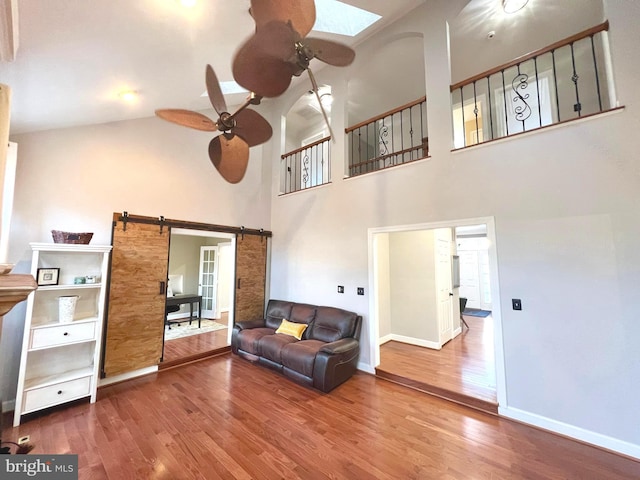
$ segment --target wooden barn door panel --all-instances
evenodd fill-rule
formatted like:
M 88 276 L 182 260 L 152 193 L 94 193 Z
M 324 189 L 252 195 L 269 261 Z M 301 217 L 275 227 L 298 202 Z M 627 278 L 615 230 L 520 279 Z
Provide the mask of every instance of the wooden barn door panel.
M 162 281 L 166 289 L 170 232 L 166 226 L 160 234 L 160 226 L 147 224 L 128 222 L 125 229 L 119 220 L 115 225 L 113 233 L 113 244 L 108 313 L 103 371 L 105 378 L 159 364 L 162 352 L 165 312 L 166 293 L 161 286 Z
M 265 305 L 266 269 L 267 259 L 267 237 L 255 235 L 238 235 L 236 245 L 236 280 L 235 303 L 235 321 L 249 320 L 263 317 Z

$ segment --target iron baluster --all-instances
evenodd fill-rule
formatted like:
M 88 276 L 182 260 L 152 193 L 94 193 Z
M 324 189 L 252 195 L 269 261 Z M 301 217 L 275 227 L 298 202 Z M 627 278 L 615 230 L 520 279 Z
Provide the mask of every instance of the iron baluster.
M 520 69 L 520 65 L 519 63 L 517 69 L 518 73 L 512 82 L 512 88 L 517 97 L 513 99 L 514 103 L 522 102 L 523 105 L 517 105 L 514 110 L 516 120 L 522 122 L 523 133 L 526 130 L 525 121 L 531 116 L 531 109 L 526 101 L 530 95 L 527 93 L 522 96 L 518 90 L 526 91 L 528 84 L 528 75 L 521 73 Z
M 464 98 L 463 87 L 461 87 L 461 107 L 462 117 L 463 137 L 463 146 L 467 147 L 466 136 L 466 126 L 465 122 L 464 105 Z
M 602 104 L 601 92 L 600 88 L 599 75 L 597 65 L 597 61 L 594 42 L 594 35 L 590 36 L 591 45 L 593 60 L 596 83 L 597 94 L 598 96 L 599 111 L 602 112 L 603 109 Z
M 582 108 L 580 101 L 578 83 L 579 77 L 576 70 L 575 58 L 574 49 L 574 45 L 573 41 L 570 45 L 571 52 L 571 56 L 573 72 L 571 79 L 574 84 L 575 91 L 576 97 L 576 104 L 574 104 L 574 111 L 577 112 L 579 117 L 581 116 L 581 112 Z
M 491 89 L 490 76 L 487 76 L 488 98 L 488 103 L 490 122 L 491 139 L 495 139 L 494 134 L 493 119 L 492 115 L 493 107 L 492 109 Z
M 473 82 L 474 105 L 474 110 L 476 129 L 476 144 L 480 142 L 479 130 L 478 115 L 479 111 L 477 103 L 476 81 Z
M 539 125 L 541 128 L 542 124 L 541 103 L 540 90 L 540 80 L 538 70 L 537 61 L 537 57 L 533 57 L 535 74 L 536 83 L 536 87 L 538 107 L 539 121 Z
M 504 70 L 501 70 L 502 81 L 503 91 L 503 97 L 505 113 L 505 122 L 506 136 L 510 135 L 509 134 L 508 110 L 507 108 L 508 104 L 507 105 L 506 91 L 506 87 L 504 75 Z
M 560 106 L 558 90 L 557 73 L 555 55 L 555 50 L 551 50 L 552 58 L 552 66 L 554 81 L 556 100 L 557 115 L 558 121 L 559 122 L 561 121 L 560 110 Z

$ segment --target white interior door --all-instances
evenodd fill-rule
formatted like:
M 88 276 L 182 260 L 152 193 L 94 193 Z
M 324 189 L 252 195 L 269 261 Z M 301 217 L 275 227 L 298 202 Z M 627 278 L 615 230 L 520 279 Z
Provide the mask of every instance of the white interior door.
M 462 250 L 458 249 L 458 253 L 460 261 L 460 297 L 467 298 L 466 308 L 481 309 L 480 298 L 480 284 L 479 273 L 478 252 L 471 250 Z
M 219 318 L 220 316 L 217 305 L 217 295 L 218 271 L 219 267 L 218 262 L 218 246 L 200 246 L 200 257 L 199 280 L 198 294 L 202 296 L 202 318 Z
M 453 338 L 453 305 L 451 265 L 452 260 L 451 253 L 451 233 L 450 229 L 436 230 L 436 282 L 439 326 L 440 340 L 440 345 L 443 345 Z

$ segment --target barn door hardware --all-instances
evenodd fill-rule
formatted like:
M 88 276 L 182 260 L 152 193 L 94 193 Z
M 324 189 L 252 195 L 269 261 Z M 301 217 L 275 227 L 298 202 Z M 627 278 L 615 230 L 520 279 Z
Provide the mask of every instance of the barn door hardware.
M 264 229 L 262 228 L 260 228 L 259 233 L 260 231 L 260 235 L 261 245 L 262 243 L 264 238 L 263 233 L 264 235 Z
M 163 230 L 163 229 L 165 221 L 165 217 L 163 216 L 159 216 L 160 233 L 162 236 Z
M 123 211 L 122 215 L 123 227 L 123 231 L 126 231 L 127 220 L 129 216 L 129 215 L 127 211 Z
M 244 232 L 245 228 L 246 227 L 242 226 L 240 227 L 241 239 L 242 240 L 244 240 Z

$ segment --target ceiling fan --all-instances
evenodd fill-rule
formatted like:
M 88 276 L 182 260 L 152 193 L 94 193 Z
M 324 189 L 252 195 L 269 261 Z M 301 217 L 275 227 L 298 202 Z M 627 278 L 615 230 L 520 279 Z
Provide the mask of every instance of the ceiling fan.
M 260 104 L 262 97 L 251 92 L 246 100 L 233 114 L 229 113 L 216 75 L 212 67 L 207 64 L 206 71 L 206 86 L 210 102 L 219 116 L 218 120 L 214 122 L 210 118 L 195 111 L 176 109 L 159 109 L 155 111 L 156 115 L 164 120 L 194 129 L 211 132 L 218 131 L 222 133 L 211 140 L 208 150 L 210 160 L 223 178 L 230 183 L 239 183 L 243 178 L 247 168 L 249 156 L 249 148 L 265 142 L 272 136 L 272 129 L 269 123 L 257 112 L 246 107 Z
M 256 32 L 238 50 L 233 61 L 232 69 L 235 80 L 238 84 L 262 97 L 277 97 L 286 91 L 290 84 L 293 76 L 299 76 L 306 70 L 319 103 L 327 126 L 331 130 L 326 113 L 319 96 L 317 83 L 309 65 L 312 59 L 316 58 L 332 66 L 349 66 L 355 58 L 355 52 L 349 47 L 340 43 L 322 39 L 306 37 L 314 25 L 316 16 L 315 4 L 313 0 L 281 0 L 277 2 L 270 0 L 251 0 L 250 12 L 256 24 Z

